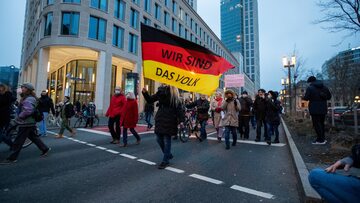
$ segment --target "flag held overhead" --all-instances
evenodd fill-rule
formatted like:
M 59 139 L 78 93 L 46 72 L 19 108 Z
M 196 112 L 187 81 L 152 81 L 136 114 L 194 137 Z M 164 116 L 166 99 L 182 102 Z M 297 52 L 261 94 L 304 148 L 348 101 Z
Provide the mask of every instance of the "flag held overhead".
M 148 26 L 141 24 L 142 51 L 142 55 L 144 70 L 144 76 L 153 80 L 177 87 L 184 90 L 194 92 L 210 95 L 218 88 L 220 76 L 229 69 L 235 67 L 223 58 L 213 53 L 209 50 L 199 45 L 176 36 Z

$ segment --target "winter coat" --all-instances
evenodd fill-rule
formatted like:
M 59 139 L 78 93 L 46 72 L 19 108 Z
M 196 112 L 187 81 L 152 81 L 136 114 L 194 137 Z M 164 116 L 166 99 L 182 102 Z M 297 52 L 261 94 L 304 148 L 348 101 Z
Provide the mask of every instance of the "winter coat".
M 12 94 L 11 92 L 5 92 L 4 94 L 0 95 L 0 126 L 2 126 L 7 125 L 10 121 L 10 117 L 12 108 L 12 104 L 16 99 Z
M 248 97 L 241 97 L 239 100 L 241 107 L 241 109 L 239 113 L 239 116 L 250 116 L 250 111 L 253 104 L 252 99 Z
M 279 101 L 275 99 L 266 99 L 266 118 L 265 116 L 266 123 L 268 123 L 272 125 L 280 125 L 280 117 L 281 105 L 280 101 Z
M 106 116 L 112 118 L 113 118 L 120 115 L 123 111 L 126 101 L 126 97 L 122 94 L 118 95 L 115 95 L 111 98 L 110 105 L 106 113 Z
M 54 116 L 55 112 L 54 105 L 52 100 L 49 96 L 45 95 L 44 97 L 43 95 L 39 98 L 38 102 L 39 101 L 38 105 L 39 105 L 38 107 L 41 113 L 45 112 L 49 113 L 51 109 L 51 111 Z
M 228 126 L 237 127 L 239 126 L 238 113 L 240 111 L 241 107 L 239 101 L 236 99 L 228 100 L 223 101 L 222 108 L 225 114 L 224 118 L 221 121 L 220 126 Z
M 64 119 L 68 119 L 72 117 L 73 116 L 75 112 L 74 113 L 74 108 L 73 104 L 68 101 L 69 102 L 64 103 L 63 107 L 62 105 L 61 113 L 61 117 L 64 121 Z
M 28 97 L 23 98 L 20 103 L 19 106 L 19 112 L 17 122 L 22 125 L 25 126 L 35 126 L 36 123 L 34 117 L 33 119 L 33 114 L 37 105 L 37 100 L 35 97 L 31 96 L 26 96 Z
M 180 102 L 177 106 L 171 105 L 170 100 L 170 87 L 159 87 L 158 91 L 153 95 L 150 96 L 147 92 L 143 93 L 144 99 L 145 97 L 146 102 L 151 103 L 158 101 L 158 105 L 159 107 L 157 112 L 155 116 L 155 133 L 159 135 L 164 135 L 173 136 L 177 135 L 178 129 L 178 124 L 185 121 L 185 116 L 184 109 Z
M 209 117 L 208 110 L 209 112 L 210 105 L 208 100 L 202 100 L 200 97 L 199 99 L 187 105 L 186 104 L 186 108 L 192 108 L 196 107 L 197 109 L 197 119 L 199 122 L 203 121 L 207 121 Z
M 322 81 L 317 80 L 317 81 L 311 83 L 309 87 L 307 89 L 304 98 L 303 96 L 303 100 L 309 101 L 309 113 L 312 115 L 323 115 L 327 114 L 327 100 L 331 99 L 331 94 L 328 88 L 324 85 Z
M 154 104 L 152 103 L 147 103 L 147 101 L 145 105 L 144 112 L 146 112 L 153 113 L 154 111 Z
M 223 99 L 221 98 L 220 106 L 218 103 L 219 103 L 215 98 L 211 101 L 210 105 L 211 109 L 214 113 L 214 127 L 217 128 L 219 127 L 221 120 L 221 115 L 222 107 L 221 109 Z
M 120 123 L 122 124 L 120 125 L 126 128 L 135 128 L 137 124 L 138 120 L 138 105 L 136 100 L 134 99 L 127 99 L 126 103 L 124 107 L 124 111 L 122 113 L 120 117 L 121 119 Z
M 266 99 L 264 98 L 258 97 L 260 96 L 256 96 L 255 100 L 253 104 L 253 109 L 255 116 L 256 119 L 259 120 L 263 120 L 265 119 L 266 111 Z

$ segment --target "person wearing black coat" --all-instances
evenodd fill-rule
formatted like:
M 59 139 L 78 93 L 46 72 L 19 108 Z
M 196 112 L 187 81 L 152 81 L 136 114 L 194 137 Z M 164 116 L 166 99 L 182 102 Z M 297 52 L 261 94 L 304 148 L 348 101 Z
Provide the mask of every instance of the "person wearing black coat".
M 151 103 L 146 102 L 144 110 L 145 114 L 145 120 L 147 123 L 147 129 L 149 130 L 151 129 L 153 125 L 151 123 L 151 118 L 154 112 L 154 105 L 155 104 Z
M 245 139 L 249 139 L 249 125 L 251 113 L 250 111 L 253 104 L 253 103 L 252 99 L 248 97 L 248 95 L 247 91 L 243 91 L 242 94 L 243 95 L 239 98 L 240 106 L 241 104 L 241 109 L 239 113 L 239 129 L 240 137 Z
M 179 98 L 179 94 L 178 89 L 172 86 L 166 85 L 162 85 L 154 95 L 149 95 L 146 89 L 147 88 L 143 88 L 142 93 L 147 103 L 153 103 L 158 101 L 158 110 L 155 116 L 155 133 L 157 137 L 157 141 L 163 153 L 163 157 L 162 161 L 158 166 L 159 169 L 165 169 L 169 164 L 169 160 L 173 158 L 171 151 L 171 136 L 177 135 L 178 131 L 178 124 L 183 125 L 185 117 L 184 109 Z
M 41 92 L 41 96 L 38 101 L 38 107 L 39 111 L 43 114 L 43 120 L 38 123 L 39 125 L 39 136 L 46 136 L 47 128 L 46 124 L 48 113 L 49 115 L 50 110 L 53 115 L 55 115 L 55 111 L 53 102 L 51 98 L 48 95 L 45 89 Z
M 266 100 L 266 114 L 265 118 L 267 127 L 267 134 L 266 141 L 268 145 L 271 145 L 271 137 L 274 133 L 275 134 L 275 138 L 273 142 L 274 143 L 279 143 L 279 133 L 278 128 L 280 124 L 280 113 L 282 108 L 279 100 L 277 100 L 278 94 L 277 92 L 269 91 L 268 93 L 268 97 Z
M 4 131 L 8 126 L 10 122 L 12 107 L 11 107 L 13 103 L 16 99 L 8 89 L 6 85 L 1 83 L 0 84 L 0 144 L 3 140 L 7 145 L 12 146 L 12 141 L 9 139 L 8 139 L 2 134 Z
M 325 121 L 325 117 L 327 113 L 327 100 L 330 100 L 332 95 L 331 94 L 328 88 L 324 85 L 322 81 L 318 80 L 314 76 L 310 76 L 307 81 L 311 85 L 307 88 L 304 98 L 303 96 L 303 100 L 309 101 L 309 112 L 311 116 L 314 129 L 315 129 L 317 136 L 316 140 L 311 144 L 326 144 L 325 135 L 325 127 L 324 123 Z
M 258 95 L 257 95 L 253 104 L 253 110 L 255 115 L 256 123 L 256 137 L 255 142 L 260 142 L 261 138 L 261 129 L 263 125 L 264 127 L 264 138 L 268 137 L 267 136 L 266 121 L 265 122 L 266 110 L 266 103 L 265 90 L 263 89 L 259 89 L 258 91 Z
M 207 138 L 206 127 L 206 126 L 209 116 L 208 112 L 210 108 L 210 104 L 206 97 L 206 95 L 201 95 L 199 99 L 185 106 L 190 109 L 196 107 L 197 115 L 197 120 L 199 123 L 201 127 L 200 130 L 200 136 L 201 140 L 205 140 Z

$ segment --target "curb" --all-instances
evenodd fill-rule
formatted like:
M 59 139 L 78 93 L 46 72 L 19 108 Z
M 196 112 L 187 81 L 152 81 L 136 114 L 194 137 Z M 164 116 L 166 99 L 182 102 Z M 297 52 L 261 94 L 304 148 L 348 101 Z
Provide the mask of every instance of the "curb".
M 287 125 L 286 124 L 282 117 L 281 119 L 285 133 L 290 149 L 291 154 L 295 165 L 298 177 L 300 180 L 302 188 L 302 192 L 304 196 L 303 198 L 303 202 L 309 203 L 313 203 L 322 202 L 320 195 L 313 189 L 308 180 L 309 172 L 297 148 L 288 129 Z

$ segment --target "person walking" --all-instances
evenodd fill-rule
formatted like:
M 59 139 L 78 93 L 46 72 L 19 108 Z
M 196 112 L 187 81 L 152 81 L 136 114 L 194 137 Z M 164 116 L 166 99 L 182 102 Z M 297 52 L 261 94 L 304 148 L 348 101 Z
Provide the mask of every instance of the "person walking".
M 155 104 L 146 102 L 144 110 L 145 114 L 145 120 L 147 123 L 147 130 L 149 130 L 154 126 L 151 123 L 151 118 L 154 112 L 154 105 Z
M 326 202 L 333 203 L 345 202 L 350 203 L 355 202 L 359 202 L 360 198 L 360 177 L 351 175 L 342 175 L 335 172 L 339 169 L 344 169 L 345 172 L 348 172 L 351 167 L 360 168 L 360 144 L 357 144 L 352 147 L 351 152 L 351 156 L 342 159 L 337 161 L 333 164 L 324 170 L 324 169 L 317 168 L 310 171 L 308 178 L 311 185 L 320 195 Z
M 209 116 L 208 112 L 210 107 L 210 104 L 206 97 L 206 95 L 200 95 L 200 98 L 197 100 L 185 106 L 189 109 L 196 107 L 197 116 L 196 118 L 200 125 L 200 136 L 201 140 L 205 140 L 207 138 L 206 127 Z
M 70 101 L 70 97 L 66 96 L 65 95 L 64 100 L 60 115 L 62 120 L 61 127 L 59 133 L 55 138 L 63 138 L 63 134 L 66 128 L 71 134 L 71 136 L 75 136 L 76 133 L 75 129 L 71 128 L 69 125 L 70 118 L 75 115 L 75 112 L 74 107 Z
M 218 142 L 221 142 L 223 132 L 222 127 L 220 127 L 221 118 L 221 114 L 222 108 L 221 108 L 223 101 L 223 100 L 222 96 L 220 92 L 217 92 L 215 96 L 211 102 L 210 107 L 211 105 L 211 109 L 214 113 L 213 118 L 213 124 L 215 128 L 216 129 Z
M 332 95 L 331 94 L 328 88 L 324 85 L 322 81 L 318 80 L 314 76 L 310 76 L 306 82 L 311 84 L 310 85 L 307 89 L 304 97 L 303 96 L 303 100 L 308 101 L 309 101 L 309 112 L 311 116 L 314 129 L 315 129 L 317 136 L 316 140 L 312 142 L 312 144 L 321 145 L 322 145 L 326 144 L 325 135 L 325 127 L 324 123 L 325 121 L 325 117 L 327 113 L 327 100 L 330 100 Z
M 230 149 L 230 140 L 229 142 L 230 136 L 230 132 L 232 135 L 232 146 L 236 146 L 237 138 L 237 129 L 239 125 L 238 114 L 241 108 L 239 101 L 235 98 L 235 94 L 233 90 L 229 89 L 225 91 L 225 100 L 222 105 L 222 107 L 221 107 L 224 112 L 224 117 L 221 121 L 221 126 L 225 127 L 225 148 L 226 150 Z
M 92 128 L 93 128 L 94 119 L 96 114 L 96 106 L 93 102 L 89 102 L 89 105 L 87 106 L 86 113 L 87 111 L 86 115 L 86 119 L 87 117 L 85 127 L 86 129 L 89 125 L 91 129 Z
M 258 94 L 255 99 L 253 106 L 253 110 L 255 115 L 256 123 L 256 137 L 255 142 L 260 142 L 261 140 L 261 129 L 263 125 L 264 127 L 264 138 L 268 137 L 267 136 L 266 121 L 265 122 L 266 110 L 266 103 L 265 90 L 263 89 L 259 89 L 258 92 Z
M 8 88 L 5 84 L 1 83 L 0 84 L 0 132 L 0 144 L 3 140 L 11 149 L 12 144 L 12 140 L 5 136 L 5 131 L 8 127 L 9 126 L 13 101 L 14 103 L 16 99 L 8 89 Z
M 155 133 L 157 137 L 157 141 L 163 153 L 163 157 L 162 161 L 158 166 L 159 169 L 163 169 L 169 166 L 169 160 L 173 158 L 171 151 L 171 136 L 177 135 L 178 131 L 178 125 L 182 126 L 185 119 L 184 114 L 184 109 L 179 98 L 179 92 L 177 88 L 172 86 L 166 85 L 161 85 L 158 90 L 154 95 L 150 95 L 144 87 L 142 93 L 147 103 L 153 103 L 158 101 L 159 108 L 155 116 Z
M 249 139 L 249 133 L 250 129 L 249 122 L 250 122 L 251 110 L 253 103 L 251 99 L 251 98 L 248 97 L 248 95 L 247 91 L 243 91 L 241 96 L 239 99 L 241 109 L 239 113 L 239 129 L 240 137 L 244 139 Z
M 137 145 L 140 144 L 141 139 L 137 132 L 135 130 L 138 120 L 138 104 L 135 97 L 134 93 L 130 92 L 126 95 L 127 100 L 124 107 L 124 111 L 122 113 L 121 118 L 121 122 L 120 122 L 123 127 L 123 144 L 119 146 L 123 147 L 127 147 L 128 134 L 127 130 L 130 129 L 130 132 L 133 134 L 137 141 L 136 142 Z
M 111 144 L 119 144 L 120 142 L 121 131 L 120 130 L 120 116 L 123 111 L 126 101 L 126 99 L 124 95 L 123 95 L 120 87 L 116 87 L 114 91 L 114 96 L 112 96 L 109 107 L 105 115 L 109 118 L 108 121 L 108 127 L 111 134 L 112 138 Z
M 30 83 L 25 83 L 21 85 L 21 95 L 20 93 L 21 98 L 19 106 L 19 112 L 17 117 L 15 121 L 19 126 L 18 130 L 18 134 L 14 141 L 12 148 L 12 152 L 8 158 L 1 163 L 4 164 L 9 164 L 17 162 L 17 159 L 21 151 L 23 145 L 26 139 L 27 138 L 31 140 L 39 149 L 42 153 L 41 154 L 42 157 L 46 156 L 51 149 L 43 143 L 39 137 L 36 132 L 36 123 L 34 117 L 34 112 L 37 107 L 38 103 L 34 89 L 33 85 Z
M 278 95 L 277 92 L 271 91 L 268 92 L 268 97 L 266 100 L 266 114 L 265 119 L 267 127 L 267 136 L 265 140 L 269 146 L 270 144 L 271 146 L 271 136 L 275 134 L 275 138 L 273 142 L 274 143 L 279 143 L 279 133 L 278 128 L 280 124 L 280 119 L 281 105 L 279 100 L 277 100 Z
M 46 127 L 47 119 L 48 115 L 51 109 L 52 116 L 53 115 L 55 115 L 55 111 L 54 106 L 52 99 L 48 96 L 48 94 L 46 90 L 44 90 L 41 92 L 41 96 L 39 99 L 38 108 L 41 114 L 42 112 L 43 116 L 43 120 L 38 123 L 39 125 L 39 136 L 47 136 L 47 125 Z

